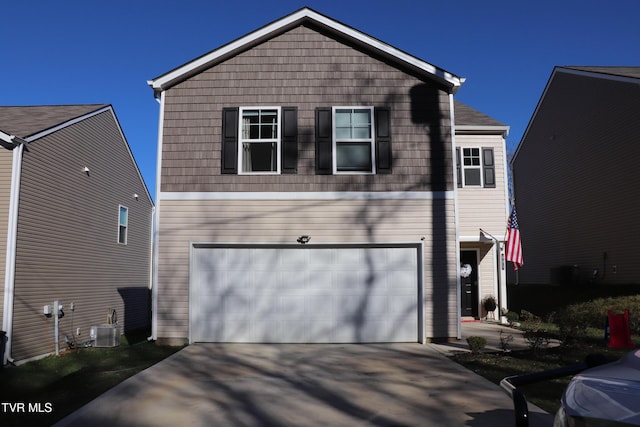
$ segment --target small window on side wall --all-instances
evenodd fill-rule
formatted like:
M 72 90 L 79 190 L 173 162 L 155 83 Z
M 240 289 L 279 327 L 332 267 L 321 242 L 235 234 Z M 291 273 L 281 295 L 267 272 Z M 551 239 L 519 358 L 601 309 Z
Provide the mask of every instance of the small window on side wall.
M 123 206 L 119 206 L 119 222 L 118 239 L 118 243 L 126 245 L 127 244 L 128 230 L 128 208 Z

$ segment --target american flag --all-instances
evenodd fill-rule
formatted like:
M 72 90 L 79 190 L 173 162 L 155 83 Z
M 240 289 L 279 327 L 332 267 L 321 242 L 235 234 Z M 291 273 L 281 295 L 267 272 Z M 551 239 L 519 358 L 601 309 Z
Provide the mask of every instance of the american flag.
M 506 255 L 506 260 L 513 263 L 514 270 L 518 270 L 523 264 L 523 258 L 520 235 L 515 206 L 514 206 L 510 215 L 507 228 Z

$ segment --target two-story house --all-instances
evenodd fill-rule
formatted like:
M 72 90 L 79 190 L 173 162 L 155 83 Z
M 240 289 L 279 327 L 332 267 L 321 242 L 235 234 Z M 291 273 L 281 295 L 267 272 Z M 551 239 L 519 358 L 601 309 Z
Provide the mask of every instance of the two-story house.
M 497 292 L 497 256 L 479 228 L 502 238 L 506 221 L 506 195 L 504 184 L 504 134 L 506 127 L 452 99 L 464 79 L 306 7 L 149 81 L 160 104 L 157 211 L 155 248 L 153 337 L 164 343 L 207 342 L 417 342 L 461 336 L 460 230 L 464 223 L 464 247 L 475 254 L 467 262 L 478 263 L 482 286 L 469 315 L 478 315 L 480 294 Z M 458 189 L 455 163 L 458 138 L 463 141 L 459 155 L 464 163 L 462 188 Z M 485 200 L 500 204 L 496 210 L 482 211 Z M 457 214 L 458 205 L 475 211 L 465 218 Z M 460 109 L 460 126 L 454 120 Z
M 154 205 L 111 105 L 0 106 L 0 230 L 0 277 L 4 278 L 0 291 L 0 313 L 6 338 L 3 359 L 17 363 L 91 342 L 90 327 L 111 322 L 118 325 L 118 332 L 148 328 L 150 323 L 151 248 L 150 240 Z
M 595 283 L 622 284 L 639 283 L 640 269 L 634 249 L 640 226 L 636 220 L 635 184 L 640 176 L 635 171 L 640 158 L 640 67 L 574 66 L 557 66 L 552 72 L 512 161 L 514 187 L 520 225 L 526 232 L 527 265 L 517 273 L 521 284 L 574 284 Z

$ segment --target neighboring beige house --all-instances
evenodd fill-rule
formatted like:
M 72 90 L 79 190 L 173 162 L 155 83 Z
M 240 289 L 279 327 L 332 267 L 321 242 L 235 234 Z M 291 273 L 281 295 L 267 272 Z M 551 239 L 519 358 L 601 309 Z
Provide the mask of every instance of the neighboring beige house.
M 497 257 L 490 240 L 480 233 L 479 226 L 502 240 L 506 223 L 506 191 L 504 183 L 504 138 L 507 127 L 453 100 L 453 96 L 465 80 L 306 7 L 148 82 L 160 104 L 156 246 L 153 295 L 153 338 L 165 343 L 206 342 L 417 342 L 460 337 L 461 304 L 459 268 L 461 230 L 465 249 L 475 251 L 481 285 L 470 313 L 477 316 L 480 297 L 498 292 Z M 464 147 L 493 149 L 493 170 L 487 155 L 479 185 L 472 183 L 471 165 L 467 168 L 468 182 L 458 189 L 455 163 L 457 138 Z M 472 216 L 458 216 L 457 209 L 472 209 Z M 486 209 L 485 202 L 500 205 Z
M 65 105 L 61 106 L 40 106 L 0 107 L 0 184 L 0 245 L 0 276 L 5 279 L 0 289 L 0 313 L 2 317 L 2 330 L 6 332 L 5 361 L 18 363 L 68 348 L 65 337 L 76 346 L 89 341 L 89 327 L 116 320 L 122 331 L 148 327 L 150 319 L 151 231 L 153 204 L 111 105 Z M 62 303 L 64 316 L 59 318 L 58 340 L 56 345 L 55 317 L 53 310 L 55 301 Z
M 640 267 L 635 250 L 637 237 L 640 233 L 640 223 L 636 220 L 637 207 L 636 192 L 640 179 L 637 171 L 640 157 L 640 67 L 555 67 L 512 161 L 514 187 L 526 264 L 519 270 L 518 279 L 521 284 L 558 284 L 597 283 L 620 284 L 640 282 Z

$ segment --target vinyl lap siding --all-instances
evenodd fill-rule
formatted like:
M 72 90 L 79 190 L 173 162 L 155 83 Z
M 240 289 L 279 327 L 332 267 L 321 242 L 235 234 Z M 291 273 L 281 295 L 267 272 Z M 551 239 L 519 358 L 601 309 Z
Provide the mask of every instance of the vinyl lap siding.
M 61 319 L 61 349 L 66 348 L 64 336 L 74 337 L 76 328 L 81 328 L 81 335 L 74 338 L 80 343 L 89 340 L 90 325 L 106 323 L 109 311 L 115 308 L 121 328 L 133 329 L 147 326 L 149 321 L 150 242 L 151 201 L 147 199 L 144 185 L 140 180 L 131 157 L 110 112 L 105 112 L 33 142 L 24 156 L 17 246 L 15 311 L 12 356 L 18 360 L 54 351 L 53 330 L 54 319 L 43 316 L 43 306 L 57 300 L 63 302 L 66 316 Z M 119 204 L 129 208 L 128 245 L 117 244 Z M 86 165 L 90 170 L 89 177 L 82 171 Z M 133 198 L 134 192 L 140 195 L 138 202 Z M 70 305 L 75 302 L 75 312 L 71 312 Z
M 500 239 L 504 237 L 507 221 L 507 208 L 508 204 L 506 187 L 508 181 L 503 167 L 506 163 L 504 147 L 505 142 L 502 135 L 457 135 L 456 140 L 456 145 L 461 148 L 466 147 L 493 148 L 495 169 L 496 184 L 495 188 L 471 187 L 457 188 L 458 199 L 460 236 L 480 238 L 480 227 Z
M 6 272 L 6 251 L 7 231 L 11 186 L 13 152 L 5 149 L 0 149 L 0 238 L 0 277 L 2 280 L 0 283 L 0 320 L 4 313 L 4 298 L 5 284 L 4 280 Z
M 451 214 L 454 203 L 450 200 L 378 200 L 336 201 L 318 200 L 244 201 L 222 200 L 211 201 L 199 200 L 187 201 L 161 200 L 162 211 L 160 225 L 160 247 L 158 268 L 159 278 L 158 291 L 161 295 L 158 322 L 160 338 L 188 338 L 188 314 L 189 247 L 192 242 L 241 243 L 294 243 L 299 235 L 311 235 L 313 243 L 416 242 L 425 237 L 424 279 L 425 287 L 425 330 L 428 337 L 457 336 L 457 300 L 455 287 L 450 286 L 455 270 L 455 231 L 451 222 L 446 223 L 446 217 Z M 442 213 L 442 217 L 433 216 L 433 211 Z M 447 322 L 437 321 L 445 316 Z
M 637 238 L 640 233 L 640 225 L 636 219 L 637 203 L 635 191 L 640 185 L 640 174 L 636 173 L 640 158 L 638 139 L 640 132 L 640 111 L 638 104 L 640 89 L 637 84 L 617 82 L 557 72 L 550 84 L 514 161 L 514 181 L 526 264 L 519 272 L 520 283 L 529 284 L 547 283 L 554 281 L 553 270 L 563 266 L 578 266 L 582 281 L 589 281 L 594 268 L 599 269 L 601 280 L 607 283 L 639 283 L 640 269 L 636 256 Z
M 425 82 L 402 70 L 305 26 L 300 26 L 209 68 L 164 92 L 158 252 L 158 337 L 181 339 L 188 337 L 189 242 L 266 243 L 282 242 L 293 243 L 299 235 L 311 235 L 313 243 L 418 241 L 425 237 L 425 329 L 427 337 L 452 337 L 457 335 L 458 313 L 455 279 L 457 273 L 453 200 L 284 200 L 270 201 L 198 200 L 186 201 L 163 199 L 162 194 L 177 192 L 281 192 L 310 194 L 316 192 L 453 191 L 450 108 L 448 92 L 432 82 Z M 317 175 L 315 161 L 315 108 L 332 106 L 385 106 L 390 108 L 393 167 L 392 174 L 362 175 Z M 296 174 L 268 175 L 243 175 L 221 174 L 221 128 L 223 107 L 266 106 L 298 107 L 298 158 Z

